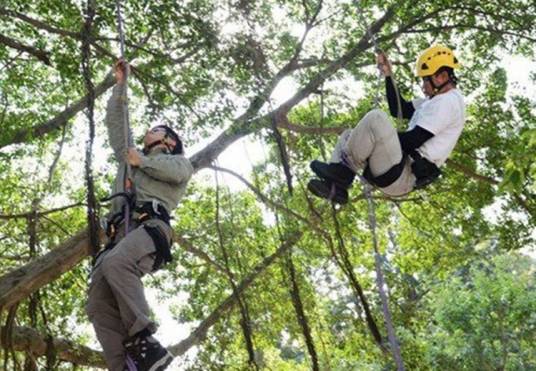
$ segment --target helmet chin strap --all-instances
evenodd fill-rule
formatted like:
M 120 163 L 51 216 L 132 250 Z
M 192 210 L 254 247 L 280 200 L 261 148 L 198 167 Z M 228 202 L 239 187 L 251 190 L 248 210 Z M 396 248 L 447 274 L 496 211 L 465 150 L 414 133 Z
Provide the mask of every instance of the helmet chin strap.
M 432 76 L 430 76 L 429 81 L 431 85 L 433 88 L 433 96 L 437 95 L 445 86 L 452 82 L 450 78 L 450 76 L 443 84 L 437 85 L 435 84 L 432 78 Z
M 430 81 L 432 86 L 434 90 L 434 95 L 435 95 L 443 89 L 446 85 L 450 83 L 450 80 L 448 80 L 444 83 L 438 86 L 435 85 L 431 79 Z

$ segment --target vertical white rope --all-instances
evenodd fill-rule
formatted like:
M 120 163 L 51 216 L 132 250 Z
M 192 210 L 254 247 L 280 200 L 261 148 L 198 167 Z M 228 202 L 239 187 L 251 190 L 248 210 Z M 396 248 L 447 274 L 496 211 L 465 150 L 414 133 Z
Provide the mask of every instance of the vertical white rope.
M 376 280 L 382 304 L 382 309 L 386 325 L 388 338 L 390 345 L 393 358 L 397 366 L 397 371 L 404 371 L 405 369 L 398 341 L 396 335 L 389 306 L 387 294 L 385 290 L 387 286 L 382 272 L 381 263 L 382 262 L 381 255 L 378 248 L 378 242 L 376 229 L 377 225 L 376 223 L 375 206 L 371 191 L 372 191 L 372 187 L 361 177 L 368 206 L 368 217 L 373 243 L 376 274 Z
M 129 133 L 130 135 L 129 124 L 128 97 L 128 68 L 125 68 L 124 75 L 125 73 L 125 78 L 124 85 L 125 83 L 124 96 L 122 97 L 123 113 L 123 131 L 125 143 L 125 148 L 127 151 L 130 146 Z M 125 40 L 121 7 L 121 0 L 116 0 L 117 29 L 120 43 L 120 57 L 123 61 L 125 57 Z M 130 193 L 132 187 L 131 180 L 131 167 L 125 157 L 125 169 L 123 187 L 123 191 L 126 193 Z M 130 199 L 127 199 L 125 205 L 125 214 L 124 218 L 125 230 L 125 234 L 129 232 L 130 220 Z
M 128 148 L 130 144 L 129 139 L 129 126 L 128 103 L 128 69 L 124 70 L 125 76 L 125 90 L 124 99 L 122 99 L 123 108 L 123 123 L 125 143 L 125 148 Z M 123 28 L 123 24 L 121 7 L 120 0 L 116 0 L 117 20 L 117 30 L 119 35 L 120 47 L 120 58 L 124 60 L 125 56 L 125 38 Z M 129 168 L 128 175 L 130 175 L 130 166 L 127 162 L 127 167 Z
M 376 222 L 375 205 L 372 196 L 372 187 L 364 178 L 360 176 L 368 206 L 368 214 L 369 226 L 371 231 L 373 243 L 375 261 L 376 281 L 382 304 L 382 309 L 385 321 L 389 341 L 393 358 L 397 366 L 397 371 L 404 371 L 405 369 L 399 345 L 394 328 L 392 317 L 389 307 L 388 298 L 385 289 L 386 285 L 382 270 L 381 263 L 382 259 L 378 247 L 378 242 L 376 228 Z M 356 0 L 355 3 L 360 20 L 366 28 L 366 33 L 373 45 L 376 53 L 382 52 L 377 42 L 376 35 L 372 33 L 366 22 L 362 10 L 358 1 Z M 377 109 L 380 103 L 380 90 L 382 79 L 381 71 L 378 71 L 378 75 L 374 99 L 374 105 Z

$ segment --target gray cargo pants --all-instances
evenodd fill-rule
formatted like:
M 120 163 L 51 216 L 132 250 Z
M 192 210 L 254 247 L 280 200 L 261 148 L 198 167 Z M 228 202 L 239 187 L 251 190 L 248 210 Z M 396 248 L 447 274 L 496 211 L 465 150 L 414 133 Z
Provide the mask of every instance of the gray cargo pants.
M 368 164 L 373 175 L 378 176 L 383 174 L 401 161 L 403 156 L 397 132 L 387 114 L 381 110 L 375 109 L 367 113 L 354 129 L 347 129 L 341 134 L 332 154 L 330 162 L 340 162 L 344 160 L 356 173 L 365 168 Z M 411 162 L 408 158 L 400 177 L 388 187 L 380 188 L 383 193 L 393 196 L 400 196 L 408 193 L 413 189 L 416 179 L 411 169 Z
M 109 370 L 120 371 L 124 370 L 126 354 L 122 342 L 127 338 L 146 328 L 154 334 L 157 325 L 150 318 L 150 309 L 145 297 L 143 284 L 141 278 L 152 271 L 156 249 L 152 240 L 144 228 L 140 226 L 132 231 L 125 237 L 112 249 L 101 254 L 96 262 L 91 275 L 86 312 L 94 327 L 98 339 L 103 349 L 106 362 Z M 162 221 L 151 219 L 144 224 L 157 225 L 170 240 L 171 229 Z

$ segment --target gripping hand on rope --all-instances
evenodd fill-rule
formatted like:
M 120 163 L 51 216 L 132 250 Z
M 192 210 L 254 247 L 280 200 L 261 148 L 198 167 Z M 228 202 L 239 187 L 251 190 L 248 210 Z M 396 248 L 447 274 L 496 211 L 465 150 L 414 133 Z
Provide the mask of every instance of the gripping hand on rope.
M 114 69 L 116 81 L 119 84 L 124 84 L 127 80 L 128 76 L 130 73 L 130 66 L 127 61 L 121 58 L 115 63 L 115 67 Z
M 384 77 L 388 77 L 392 76 L 392 66 L 387 56 L 384 52 L 381 52 L 377 54 L 376 60 L 378 69 L 382 75 Z
M 133 167 L 138 167 L 141 165 L 142 159 L 141 155 L 137 149 L 132 147 L 127 150 L 127 154 L 126 158 L 128 163 Z

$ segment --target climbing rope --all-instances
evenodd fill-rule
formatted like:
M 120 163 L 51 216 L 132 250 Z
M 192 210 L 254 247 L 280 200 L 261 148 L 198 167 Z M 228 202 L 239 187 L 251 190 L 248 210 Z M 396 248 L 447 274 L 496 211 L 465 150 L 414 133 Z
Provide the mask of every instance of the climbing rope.
M 372 188 L 362 177 L 361 180 L 364 187 L 364 191 L 368 205 L 368 218 L 373 242 L 376 276 L 376 282 L 382 303 L 382 308 L 387 330 L 388 339 L 391 347 L 391 351 L 396 364 L 399 371 L 405 370 L 403 361 L 401 356 L 400 347 L 396 335 L 388 303 L 388 298 L 385 289 L 386 285 L 381 266 L 382 258 L 378 248 L 378 242 L 376 230 L 376 218 L 374 201 L 371 192 Z
M 380 70 L 378 70 L 378 76 L 375 89 L 374 88 L 375 93 L 373 98 L 374 106 L 377 107 L 380 105 L 381 98 L 379 93 L 382 81 L 382 75 Z M 366 26 L 366 30 L 367 36 L 371 41 L 374 47 L 375 52 L 383 54 L 385 57 L 385 54 L 379 45 L 376 34 L 373 34 L 370 28 Z M 397 114 L 399 122 L 402 118 L 402 114 L 400 97 L 398 87 L 394 79 L 395 78 L 391 76 L 397 99 Z M 354 0 L 355 5 L 358 11 L 358 15 L 362 24 L 366 25 L 367 23 L 363 13 L 362 9 L 358 0 Z
M 386 287 L 381 265 L 382 258 L 378 248 L 378 242 L 376 228 L 375 206 L 372 195 L 372 186 L 359 174 L 360 180 L 364 188 L 364 194 L 367 200 L 368 206 L 368 216 L 369 226 L 372 235 L 375 263 L 376 277 L 376 281 L 379 293 L 382 303 L 382 309 L 385 321 L 389 341 L 393 358 L 397 366 L 398 371 L 404 371 L 405 369 L 401 355 L 400 348 L 394 329 L 394 327 L 388 303 L 388 298 L 384 288 Z M 366 28 L 367 36 L 374 47 L 376 53 L 382 53 L 377 40 L 376 36 L 367 25 L 360 3 L 356 0 L 354 2 L 361 22 Z M 379 107 L 380 103 L 380 87 L 383 79 L 380 71 L 378 71 L 378 75 L 374 98 L 374 107 Z M 398 101 L 398 114 L 401 115 L 400 103 Z M 336 213 L 333 213 L 336 222 Z
M 325 108 L 324 87 L 324 83 L 322 83 L 319 89 L 320 101 L 319 105 L 320 111 L 319 127 L 322 129 L 324 128 L 325 114 Z M 326 148 L 325 147 L 323 139 L 321 135 L 319 135 L 318 138 L 322 158 L 324 162 L 327 162 Z
M 125 141 L 125 149 L 130 148 L 130 129 L 129 122 L 128 99 L 128 68 L 125 68 L 125 83 L 124 95 L 122 100 L 123 110 L 123 133 Z M 122 14 L 121 5 L 121 0 L 116 0 L 117 31 L 119 36 L 120 46 L 120 57 L 123 61 L 125 57 L 125 39 Z M 123 190 L 128 196 L 133 196 L 134 192 L 134 186 L 131 179 L 131 174 L 132 172 L 130 164 L 125 159 L 125 170 L 123 176 L 124 181 L 123 186 Z M 125 234 L 129 233 L 130 221 L 130 197 L 125 204 L 124 218 Z
M 125 161 L 125 169 L 123 175 L 123 191 L 127 196 L 126 202 L 124 204 L 124 216 L 123 220 L 125 231 L 124 230 L 125 235 L 129 233 L 130 229 L 130 211 L 131 197 L 133 197 L 133 184 L 131 180 L 131 167 L 126 158 Z M 128 68 L 125 68 L 124 72 L 125 76 L 125 82 L 124 95 L 121 100 L 123 107 L 123 134 L 125 142 L 125 148 L 127 151 L 130 146 L 130 133 L 129 122 L 128 99 Z M 125 60 L 125 38 L 123 28 L 123 24 L 121 6 L 120 0 L 116 0 L 116 5 L 117 27 L 120 43 L 120 56 L 121 60 Z M 137 368 L 131 357 L 127 354 L 126 361 L 126 366 L 129 371 L 137 371 Z

